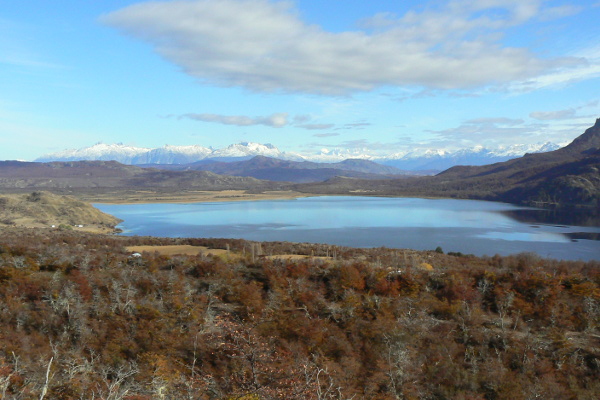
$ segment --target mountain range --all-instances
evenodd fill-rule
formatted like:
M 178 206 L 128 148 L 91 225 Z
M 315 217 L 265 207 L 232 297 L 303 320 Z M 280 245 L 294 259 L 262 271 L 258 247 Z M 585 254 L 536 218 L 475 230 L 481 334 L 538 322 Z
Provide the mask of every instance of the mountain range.
M 596 119 L 596 123 L 570 144 L 562 148 L 545 153 L 527 154 L 522 157 L 503 162 L 482 166 L 456 166 L 434 176 L 421 177 L 409 179 L 396 179 L 383 181 L 355 179 L 337 177 L 325 182 L 296 186 L 297 190 L 320 194 L 353 194 L 357 192 L 374 195 L 422 196 L 466 198 L 498 201 L 548 207 L 587 207 L 597 213 L 600 208 L 600 119 Z
M 146 148 L 130 146 L 122 144 L 110 144 L 98 143 L 92 146 L 79 149 L 71 149 L 45 155 L 34 161 L 40 162 L 63 161 L 116 161 L 123 164 L 133 165 L 168 164 L 188 164 L 203 160 L 220 161 L 238 161 L 248 159 L 258 155 L 290 160 L 304 160 L 301 156 L 281 151 L 271 144 L 262 144 L 250 142 L 241 142 L 222 149 L 215 149 L 198 145 L 180 146 L 167 145 L 157 148 Z
M 274 190 L 281 186 L 274 182 L 263 181 L 250 177 L 243 177 L 218 175 L 208 171 L 170 171 L 126 165 L 113 161 L 80 161 L 40 163 L 36 162 L 0 161 L 0 187 L 4 192 L 35 190 L 41 189 L 61 192 L 102 190 L 103 189 L 140 190 L 146 189 L 159 190 Z
M 122 144 L 109 144 L 99 143 L 89 147 L 66 150 L 42 156 L 35 160 L 37 162 L 94 160 L 105 161 L 113 160 L 127 165 L 162 165 L 189 164 L 201 161 L 212 162 L 229 162 L 244 161 L 256 156 L 263 156 L 282 160 L 299 162 L 306 161 L 325 163 L 335 163 L 350 159 L 368 160 L 408 171 L 428 171 L 433 174 L 456 165 L 484 165 L 516 158 L 528 153 L 536 153 L 556 150 L 562 146 L 550 142 L 531 145 L 518 144 L 491 149 L 480 146 L 454 151 L 424 148 L 415 148 L 408 152 L 395 153 L 384 156 L 341 149 L 331 151 L 323 150 L 318 154 L 309 155 L 282 151 L 271 144 L 262 144 L 250 142 L 242 142 L 219 149 L 197 145 L 179 146 L 166 145 L 158 148 L 146 148 L 129 146 Z
M 252 177 L 263 180 L 300 183 L 325 181 L 336 176 L 343 176 L 355 178 L 374 179 L 381 179 L 398 177 L 403 175 L 410 176 L 418 175 L 411 171 L 403 171 L 393 167 L 380 164 L 369 160 L 353 159 L 348 159 L 341 162 L 331 163 L 319 163 L 307 161 L 298 162 L 262 156 L 258 155 L 248 160 L 228 162 L 223 162 L 211 160 L 204 160 L 189 164 L 179 164 L 159 165 L 155 164 L 145 165 L 145 167 L 173 170 L 186 170 L 209 171 L 222 175 L 246 177 Z
M 402 153 L 394 154 L 387 158 L 379 160 L 382 164 L 393 166 L 402 170 L 417 171 L 435 171 L 439 172 L 457 165 L 469 165 L 478 166 L 491 164 L 501 162 L 520 157 L 526 154 L 542 153 L 556 150 L 565 146 L 549 142 L 532 145 L 519 144 L 491 149 L 480 146 L 454 151 L 439 150 L 431 149 L 416 149 L 407 153 Z
M 480 199 L 547 207 L 586 207 L 594 212 L 600 211 L 600 118 L 595 124 L 568 145 L 559 149 L 543 153 L 529 154 L 507 161 L 481 166 L 456 166 L 434 176 L 407 176 L 368 160 L 350 160 L 329 164 L 280 160 L 270 157 L 256 156 L 249 160 L 226 163 L 206 160 L 186 165 L 184 170 L 171 170 L 183 167 L 170 165 L 167 169 L 149 168 L 122 164 L 115 161 L 26 162 L 8 161 L 0 162 L 0 188 L 3 192 L 46 189 L 57 191 L 98 193 L 108 188 L 112 191 L 140 191 L 144 192 L 163 191 L 177 193 L 193 190 L 219 190 L 234 189 L 256 191 L 290 190 L 310 194 L 405 196 Z M 236 175 L 264 175 L 268 180 Z M 320 179 L 305 179 L 318 172 Z M 287 182 L 275 182 L 284 177 Z M 301 178 L 292 180 L 293 175 Z

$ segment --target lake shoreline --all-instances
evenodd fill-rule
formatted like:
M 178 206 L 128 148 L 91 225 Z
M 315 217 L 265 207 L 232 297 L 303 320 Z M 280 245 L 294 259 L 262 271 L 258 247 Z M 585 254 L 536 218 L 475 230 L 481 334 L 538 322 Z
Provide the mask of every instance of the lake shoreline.
M 351 247 L 372 247 L 409 248 L 421 251 L 440 247 L 447 251 L 481 256 L 506 255 L 524 252 L 534 252 L 545 258 L 593 260 L 600 250 L 598 241 L 586 240 L 580 233 L 590 236 L 600 234 L 597 224 L 590 227 L 559 226 L 551 221 L 517 221 L 521 210 L 530 211 L 536 214 L 543 211 L 512 204 L 475 200 L 409 198 L 398 198 L 374 196 L 308 196 L 288 198 L 277 197 L 268 201 L 233 201 L 211 198 L 204 202 L 95 204 L 102 210 L 125 221 L 120 227 L 124 236 L 205 237 L 236 238 L 257 241 L 279 241 L 320 243 Z M 577 241 L 566 235 L 579 235 Z
M 150 191 L 140 191 L 129 193 L 122 193 L 114 194 L 110 193 L 97 196 L 85 196 L 83 199 L 88 202 L 96 204 L 159 204 L 166 203 L 181 204 L 194 203 L 217 202 L 251 201 L 268 200 L 287 200 L 306 197 L 322 196 L 318 194 L 304 193 L 293 191 L 267 191 L 260 193 L 249 193 L 245 190 L 224 190 L 220 191 L 194 191 L 179 193 L 162 193 Z
M 130 193 L 112 193 L 97 195 L 76 195 L 75 197 L 87 202 L 95 204 L 117 205 L 136 204 L 184 204 L 214 202 L 227 202 L 273 200 L 288 200 L 311 197 L 360 197 L 402 199 L 455 200 L 468 200 L 495 203 L 500 203 L 518 207 L 533 208 L 530 206 L 493 200 L 475 199 L 463 199 L 451 197 L 407 195 L 381 194 L 368 193 L 368 191 L 353 191 L 349 193 L 316 193 L 300 192 L 291 190 L 267 191 L 256 193 L 252 193 L 245 190 L 222 190 L 220 191 L 196 191 L 169 193 L 163 193 L 152 191 L 138 191 Z

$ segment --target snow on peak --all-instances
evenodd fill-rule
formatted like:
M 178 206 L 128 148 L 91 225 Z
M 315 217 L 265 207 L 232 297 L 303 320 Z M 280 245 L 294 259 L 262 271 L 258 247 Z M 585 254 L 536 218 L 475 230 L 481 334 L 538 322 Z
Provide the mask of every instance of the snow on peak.
M 236 144 L 232 144 L 223 149 L 214 150 L 210 156 L 211 158 L 222 157 L 243 157 L 261 155 L 269 157 L 279 157 L 283 154 L 281 151 L 271 144 L 261 144 L 253 142 L 241 142 Z
M 214 149 L 196 145 L 179 146 L 175 145 L 166 145 L 156 148 L 141 148 L 117 144 L 110 144 L 98 143 L 89 147 L 78 149 L 72 149 L 45 155 L 35 160 L 40 162 L 57 161 L 100 160 L 114 160 L 126 164 L 182 164 L 191 163 L 208 158 L 228 158 L 251 157 L 258 155 L 270 157 L 299 160 L 303 157 L 293 153 L 287 154 L 281 151 L 271 144 L 263 144 L 251 142 L 241 142 L 222 149 Z
M 332 149 L 322 148 L 319 153 L 315 154 L 307 155 L 302 155 L 302 158 L 309 161 L 318 162 L 323 162 L 327 163 L 343 161 L 347 159 L 361 159 L 370 160 L 375 157 L 366 149 L 357 149 L 353 150 L 347 149 L 342 149 L 336 148 Z
M 150 150 L 146 148 L 141 148 L 120 144 L 112 144 L 96 143 L 95 145 L 88 147 L 77 149 L 70 149 L 46 155 L 39 158 L 35 161 L 66 161 L 89 160 L 99 160 L 106 161 L 115 160 L 124 163 L 132 163 L 134 158 Z
M 349 159 L 375 160 L 407 169 L 426 167 L 425 169 L 438 169 L 457 164 L 474 165 L 501 161 L 522 156 L 526 153 L 532 153 L 552 151 L 564 146 L 548 142 L 535 144 L 516 144 L 489 149 L 481 145 L 459 150 L 453 150 L 419 147 L 386 155 L 377 155 L 366 148 L 351 149 L 337 148 L 322 148 L 319 152 L 311 154 L 301 154 L 290 152 L 283 152 L 270 143 L 264 144 L 253 142 L 241 142 L 219 149 L 215 149 L 198 145 L 166 145 L 156 148 L 148 148 L 129 146 L 121 143 L 113 144 L 97 143 L 90 147 L 66 150 L 42 156 L 36 160 L 41 162 L 56 161 L 101 160 L 113 160 L 126 164 L 187 164 L 210 158 L 229 159 L 250 158 L 258 155 L 294 161 L 337 162 Z

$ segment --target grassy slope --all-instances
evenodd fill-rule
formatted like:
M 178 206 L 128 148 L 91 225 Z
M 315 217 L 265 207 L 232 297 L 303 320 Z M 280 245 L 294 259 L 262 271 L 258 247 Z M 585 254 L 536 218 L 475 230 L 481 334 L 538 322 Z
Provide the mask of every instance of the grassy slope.
M 29 194 L 0 195 L 0 225 L 15 225 L 48 227 L 52 225 L 90 225 L 108 227 L 115 227 L 121 220 L 102 212 L 88 204 L 67 196 L 61 196 L 46 192 L 34 192 Z

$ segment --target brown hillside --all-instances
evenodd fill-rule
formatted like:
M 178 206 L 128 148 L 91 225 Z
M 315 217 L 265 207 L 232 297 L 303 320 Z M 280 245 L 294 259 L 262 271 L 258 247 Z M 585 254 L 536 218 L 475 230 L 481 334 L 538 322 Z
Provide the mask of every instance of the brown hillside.
M 14 226 L 47 227 L 64 225 L 69 226 L 78 225 L 99 227 L 112 228 L 120 222 L 120 220 L 99 210 L 88 204 L 67 196 L 61 196 L 46 192 L 35 192 L 28 194 L 0 195 L 0 226 Z
M 149 168 L 142 168 L 121 164 L 114 161 L 87 161 L 42 163 L 30 162 L 0 161 L 0 190 L 8 191 L 29 190 L 82 190 L 116 188 L 116 189 L 167 188 L 174 190 L 185 190 L 191 188 L 199 190 L 221 190 L 274 189 L 278 188 L 277 184 L 246 177 L 221 176 L 208 171 L 167 171 Z
M 464 400 L 597 399 L 600 392 L 600 270 L 598 262 L 563 262 L 542 259 L 530 254 L 484 258 L 384 248 L 363 249 L 281 242 L 257 243 L 244 240 L 124 237 L 65 231 L 15 229 L 0 237 L 0 395 L 2 399 L 243 400 L 337 400 L 460 399 Z M 221 249 L 221 255 L 159 254 L 156 246 Z M 139 257 L 131 257 L 132 245 L 146 248 Z M 270 254 L 296 254 L 310 257 L 272 258 Z

